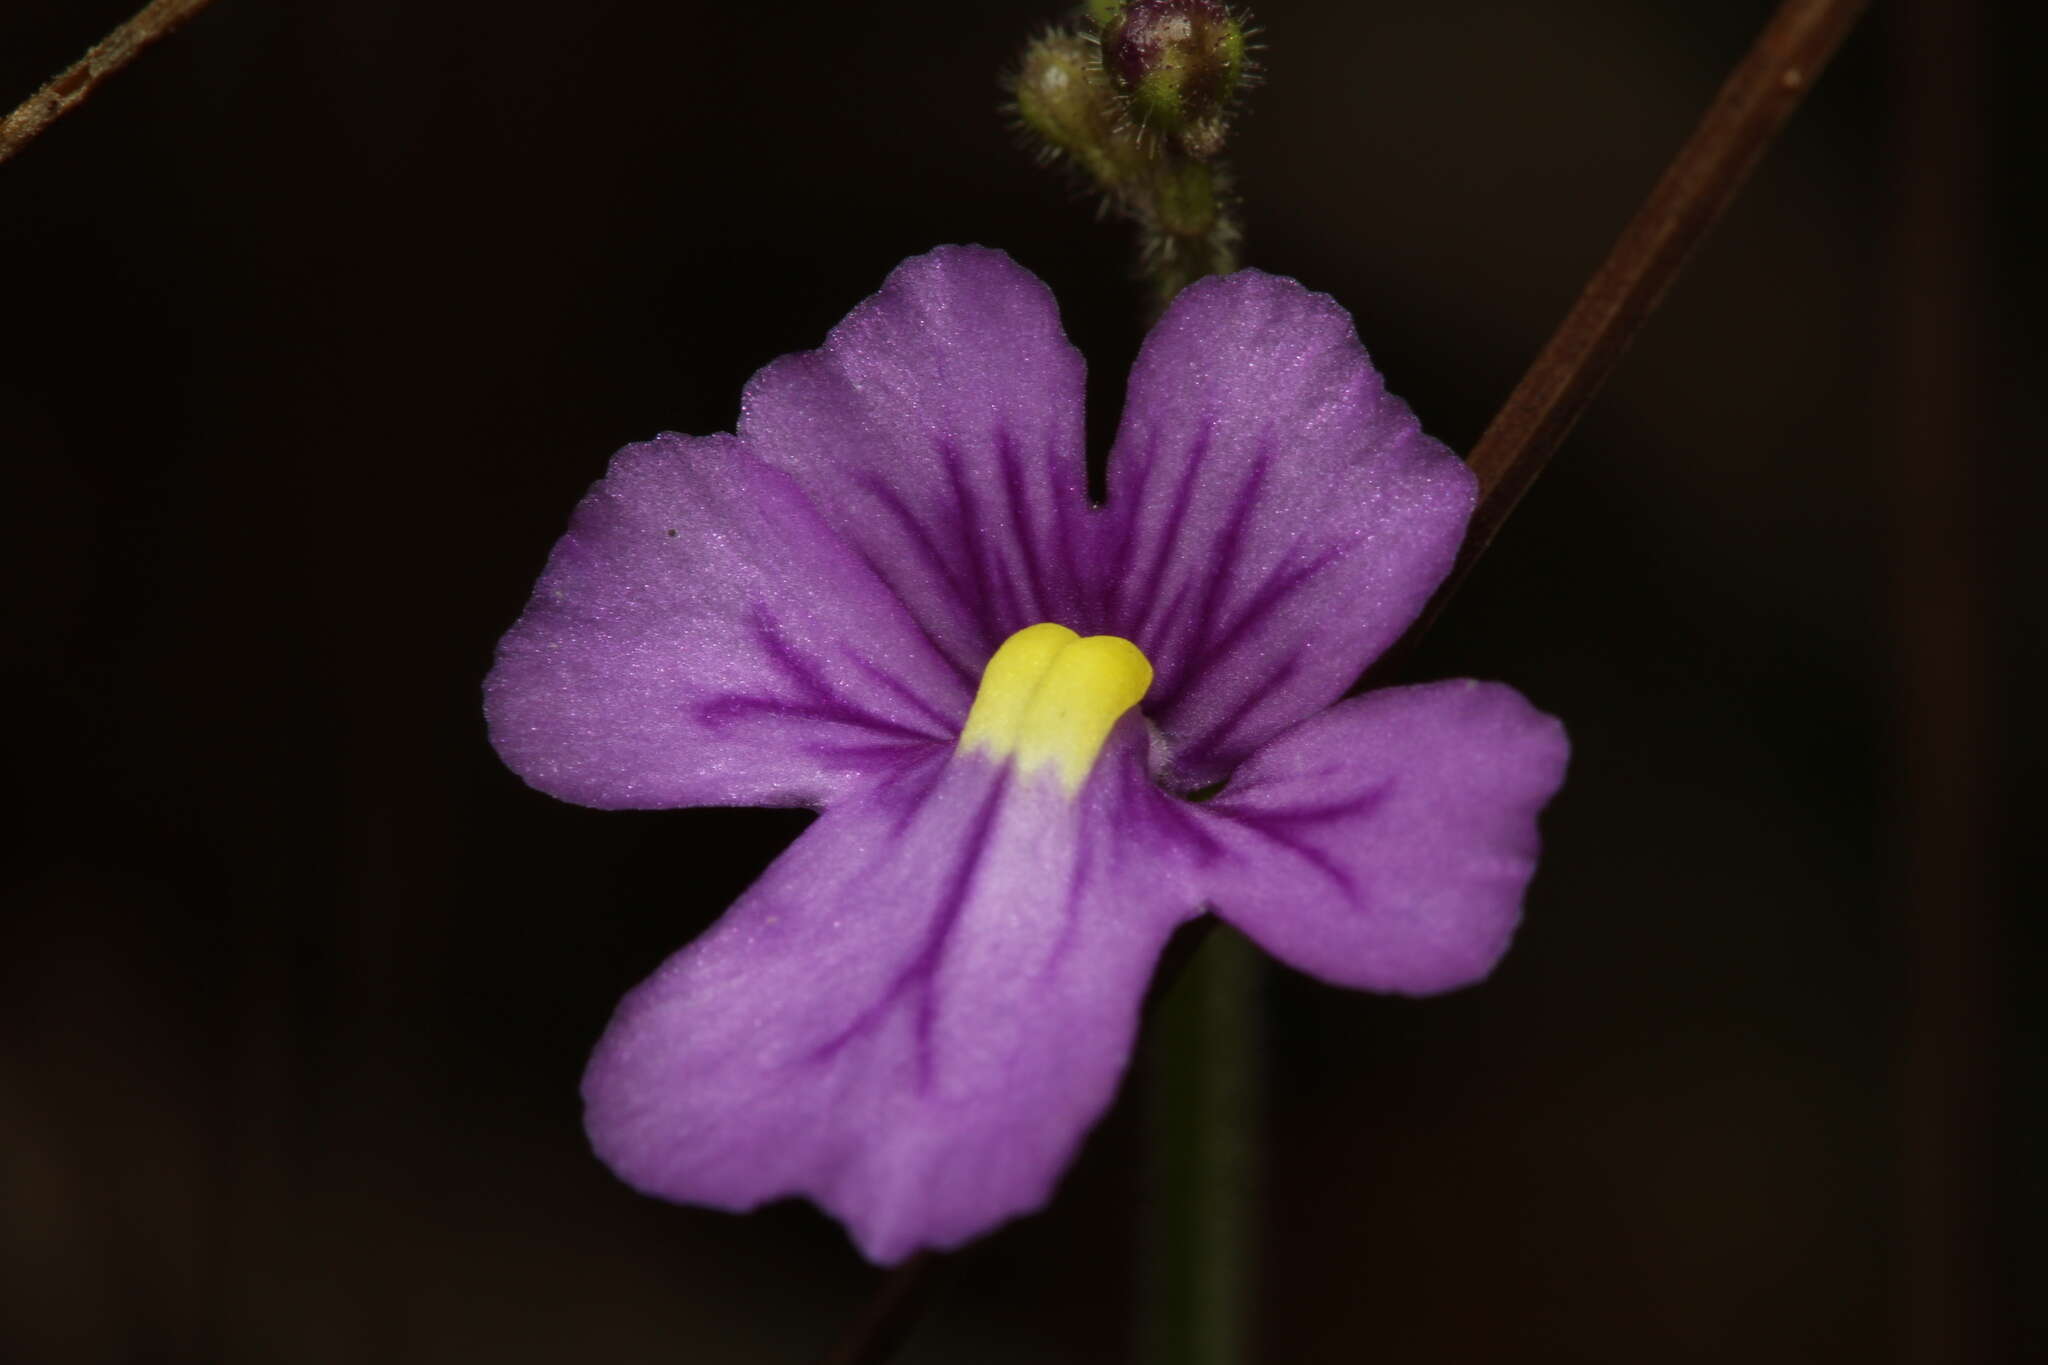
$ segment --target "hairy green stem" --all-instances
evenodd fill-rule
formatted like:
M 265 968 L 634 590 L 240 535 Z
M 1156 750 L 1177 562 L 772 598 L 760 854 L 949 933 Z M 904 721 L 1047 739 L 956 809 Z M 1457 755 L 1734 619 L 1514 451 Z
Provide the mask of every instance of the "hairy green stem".
M 1156 321 L 1180 290 L 1206 275 L 1230 273 L 1238 268 L 1240 230 L 1226 207 L 1223 175 L 1210 163 L 1180 156 L 1163 161 L 1153 179 L 1146 209 L 1139 219 L 1147 228 L 1141 266 L 1152 288 L 1150 321 Z

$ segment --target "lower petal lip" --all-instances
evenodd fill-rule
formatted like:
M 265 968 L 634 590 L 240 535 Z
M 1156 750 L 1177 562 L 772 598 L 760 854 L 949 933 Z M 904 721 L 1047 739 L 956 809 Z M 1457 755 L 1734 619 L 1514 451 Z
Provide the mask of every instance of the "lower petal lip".
M 1112 1098 L 1132 1045 L 1141 1001 L 1161 946 L 1196 907 L 1172 856 L 1145 857 L 1145 822 L 1122 814 L 1128 801 L 1147 799 L 1140 736 L 1124 733 L 1080 797 L 970 753 L 931 763 L 825 812 L 710 933 L 674 957 L 623 1002 L 585 1075 L 586 1121 L 596 1150 L 631 1185 L 665 1198 L 739 1210 L 788 1195 L 807 1195 L 843 1219 L 869 1257 L 889 1262 L 921 1246 L 953 1246 L 1045 1201 L 1082 1136 Z

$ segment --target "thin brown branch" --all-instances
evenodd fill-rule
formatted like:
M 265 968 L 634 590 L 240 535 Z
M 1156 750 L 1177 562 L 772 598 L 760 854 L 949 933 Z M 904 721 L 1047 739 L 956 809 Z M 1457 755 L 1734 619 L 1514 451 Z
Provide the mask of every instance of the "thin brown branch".
M 1467 458 L 1480 485 L 1480 499 L 1455 568 L 1405 638 L 1372 672 L 1374 681 L 1398 670 L 1399 661 L 1434 620 L 1601 388 L 1694 249 L 1723 213 L 1864 10 L 1869 0 L 1785 0 L 1723 85 L 1701 120 Z
M 154 0 L 89 50 L 85 56 L 54 78 L 0 121 L 0 162 L 5 162 L 58 119 L 97 90 L 102 83 L 144 50 L 205 8 L 212 0 Z
M 1424 632 L 1593 398 L 1705 233 L 1716 222 L 1865 8 L 1869 0 L 1785 0 L 1722 87 L 1709 109 L 1469 456 L 1482 496 L 1457 566 L 1419 620 L 1374 671 L 1376 677 Z M 883 1365 L 913 1324 L 939 1258 L 924 1253 L 892 1273 L 828 1359 L 831 1365 Z

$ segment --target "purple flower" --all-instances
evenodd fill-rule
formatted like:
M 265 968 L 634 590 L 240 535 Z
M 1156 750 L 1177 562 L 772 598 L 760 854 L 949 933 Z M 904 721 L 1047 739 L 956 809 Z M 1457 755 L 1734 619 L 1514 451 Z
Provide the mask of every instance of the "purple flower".
M 601 808 L 808 805 L 823 813 L 713 928 L 626 997 L 597 1048 L 583 1086 L 596 1151 L 638 1190 L 733 1210 L 804 1194 L 839 1217 L 872 1260 L 958 1244 L 1042 1203 L 1124 1071 L 1149 975 L 1169 934 L 1208 908 L 1302 971 L 1344 986 L 1405 993 L 1437 992 L 1482 978 L 1506 948 L 1538 850 L 1536 815 L 1562 778 L 1568 748 L 1560 726 L 1504 686 L 1461 680 L 1339 698 L 1417 614 L 1451 564 L 1475 495 L 1472 476 L 1383 387 L 1339 306 L 1289 280 L 1247 271 L 1187 288 L 1150 336 L 1133 372 L 1103 507 L 1090 506 L 1083 443 L 1083 369 L 1044 286 L 1000 252 L 946 247 L 905 263 L 814 352 L 782 358 L 750 382 L 737 436 L 664 436 L 623 450 L 577 510 L 486 685 L 492 739 L 507 764 L 543 792 Z

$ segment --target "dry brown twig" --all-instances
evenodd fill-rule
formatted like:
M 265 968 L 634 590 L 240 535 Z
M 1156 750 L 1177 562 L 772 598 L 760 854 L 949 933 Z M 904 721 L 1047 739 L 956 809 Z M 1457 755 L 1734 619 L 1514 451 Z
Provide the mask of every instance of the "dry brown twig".
M 0 121 L 0 163 L 8 160 L 62 116 L 91 95 L 99 86 L 157 40 L 171 32 L 209 5 L 212 0 L 154 0 L 91 48 L 82 58 L 43 86 Z

